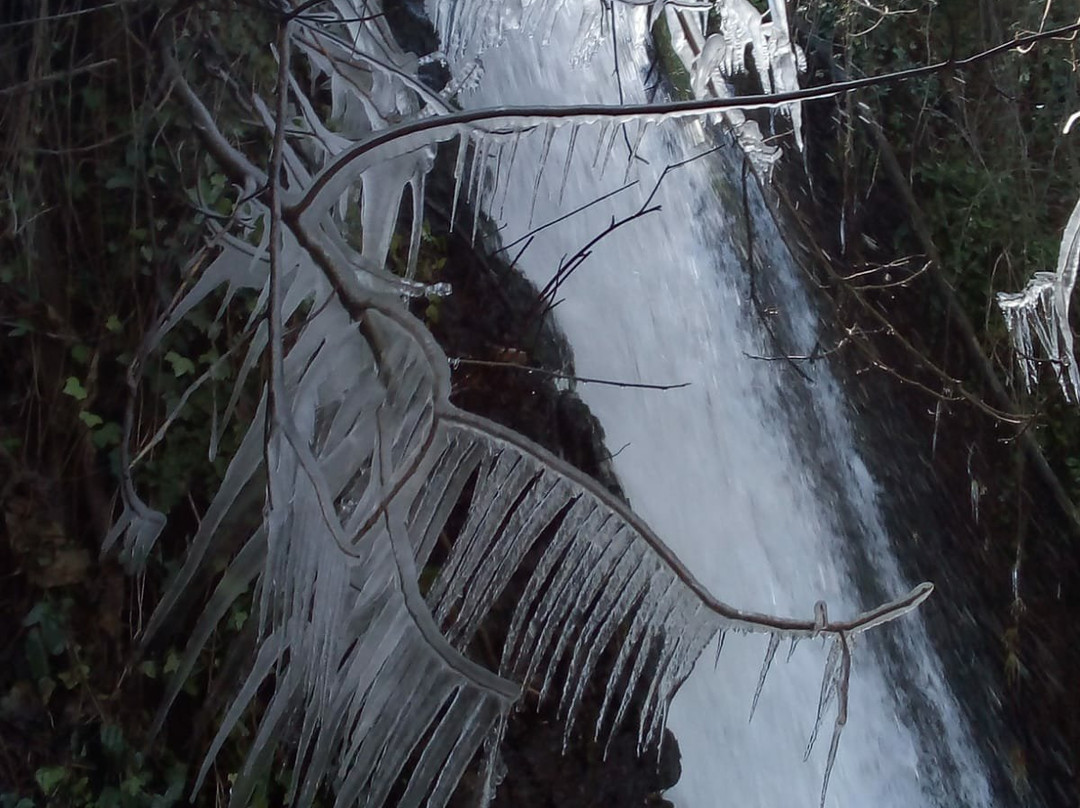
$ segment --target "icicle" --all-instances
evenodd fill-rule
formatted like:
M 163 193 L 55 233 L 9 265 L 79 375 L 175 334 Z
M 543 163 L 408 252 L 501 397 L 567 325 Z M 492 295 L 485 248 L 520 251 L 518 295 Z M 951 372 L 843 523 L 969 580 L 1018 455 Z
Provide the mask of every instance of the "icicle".
M 678 587 L 674 587 L 666 590 L 655 614 L 651 616 L 642 644 L 634 663 L 618 710 L 613 720 L 612 731 L 605 748 L 605 760 L 608 747 L 630 704 L 639 679 L 648 663 L 653 660 L 653 650 L 662 653 L 664 640 L 662 627 L 667 623 L 670 614 L 680 603 Z M 639 726 L 639 744 L 641 737 L 641 729 L 647 720 L 647 716 L 643 712 Z
M 478 486 L 472 501 L 482 503 L 485 509 L 480 515 L 471 507 L 466 525 L 457 538 L 451 556 L 432 590 L 431 600 L 437 604 L 436 618 L 442 624 L 452 608 L 456 607 L 461 598 L 483 593 L 471 584 L 473 576 L 482 561 L 490 552 L 492 542 L 510 510 L 529 485 L 535 481 L 535 471 L 522 461 L 522 457 L 506 452 L 501 455 L 496 466 Z M 438 601 L 438 587 L 445 577 L 450 579 L 444 596 Z
M 603 177 L 611 157 L 614 152 L 614 145 L 616 137 L 625 124 L 616 124 L 611 127 L 608 133 L 608 139 L 600 169 L 600 175 Z
M 559 204 L 562 204 L 564 194 L 573 158 L 577 136 L 580 128 L 580 124 L 575 124 L 571 129 L 569 142 L 567 150 L 565 162 L 559 189 Z
M 760 674 L 758 683 L 753 697 L 749 720 L 752 721 L 753 716 L 769 670 L 779 644 L 780 638 L 780 634 L 774 633 L 770 635 L 767 649 Z
M 550 150 L 551 143 L 555 132 L 555 128 L 549 124 L 544 131 L 542 147 L 533 185 L 533 190 L 528 221 L 530 228 L 532 225 L 541 182 Z
M 462 132 L 459 136 L 459 144 L 457 157 L 454 172 L 454 189 L 449 228 L 451 232 L 454 230 L 457 209 L 459 201 L 464 172 L 464 166 L 469 144 L 470 136 L 467 132 Z
M 452 443 L 431 473 L 430 484 L 423 489 L 414 524 L 417 563 L 426 563 L 438 538 L 458 499 L 461 492 L 484 457 L 484 450 L 471 442 Z
M 727 629 L 722 629 L 719 633 L 716 653 L 714 663 L 714 671 L 718 666 L 719 661 L 723 648 L 727 633 Z
M 505 775 L 505 766 L 501 760 L 500 750 L 507 723 L 505 715 L 497 723 L 495 728 L 484 741 L 484 750 L 483 783 L 480 801 L 480 808 L 487 808 L 493 801 L 497 787 L 502 781 Z
M 559 561 L 577 530 L 595 511 L 595 504 L 583 498 L 578 498 L 563 518 L 558 530 L 546 549 L 531 576 L 525 592 L 516 606 L 506 641 L 501 669 L 507 671 L 518 671 L 524 660 L 528 659 L 527 650 L 532 646 L 539 624 L 533 614 L 533 607 L 541 595 L 548 577 Z
M 820 726 L 825 711 L 835 693 L 837 663 L 839 662 L 841 649 L 839 636 L 833 642 L 828 655 L 824 669 L 819 697 L 819 701 L 813 729 L 804 753 L 804 761 L 808 759 L 812 751 Z
M 566 505 L 568 489 L 561 481 L 544 476 L 531 487 L 502 530 L 498 541 L 484 560 L 473 581 L 459 611 L 455 631 L 449 638 L 459 647 L 465 647 L 474 635 L 490 604 L 494 602 L 528 551 Z
M 574 572 L 564 572 L 565 588 L 564 602 L 570 604 L 551 654 L 540 692 L 540 699 L 544 701 L 549 691 L 560 663 L 572 639 L 579 635 L 579 622 L 586 613 L 586 609 L 602 590 L 611 572 L 627 547 L 626 535 L 619 535 L 625 531 L 625 526 L 615 519 L 608 518 L 599 529 L 589 531 L 587 540 L 583 542 L 585 549 Z M 565 702 L 568 691 L 572 685 L 568 678 L 564 678 L 563 690 L 560 697 L 560 703 Z M 569 566 L 565 561 L 562 570 L 567 570 Z
M 573 593 L 585 586 L 589 571 L 599 558 L 600 550 L 591 540 L 572 542 L 555 570 L 538 610 L 545 615 L 538 630 L 524 681 L 532 681 L 543 669 L 544 673 L 540 691 L 541 701 L 546 699 L 566 638 L 574 630 L 572 624 L 574 600 Z M 609 514 L 597 508 L 576 531 L 583 536 L 599 535 L 607 538 L 614 526 Z
M 820 802 L 820 807 L 824 808 L 828 785 L 835 760 L 840 738 L 847 719 L 848 703 L 848 692 L 850 673 L 850 654 L 845 636 L 841 633 L 836 640 L 842 647 L 842 659 L 836 688 L 838 702 L 837 711 L 824 774 Z
M 1036 272 L 1021 293 L 999 293 L 996 298 L 1017 354 L 1017 363 L 1021 369 L 1025 387 L 1030 391 L 1038 381 L 1039 367 L 1034 358 L 1031 334 L 1032 329 L 1046 357 L 1054 368 L 1056 379 L 1064 397 L 1071 402 L 1080 401 L 1080 372 L 1074 350 L 1074 342 L 1070 321 L 1070 301 L 1080 267 L 1080 201 L 1071 213 L 1063 235 L 1055 272 Z
M 670 592 L 675 586 L 675 577 L 658 570 L 654 570 L 645 586 L 643 594 L 625 638 L 621 642 L 618 655 L 610 673 L 604 692 L 604 697 L 597 720 L 594 737 L 598 740 L 606 717 L 617 692 L 621 695 L 615 718 L 613 719 L 605 748 L 605 760 L 607 749 L 617 729 L 627 702 L 633 695 L 633 685 L 636 681 L 636 675 L 631 671 L 630 680 L 620 688 L 616 686 L 622 678 L 623 672 L 632 655 L 637 651 L 633 668 L 638 667 L 642 654 L 647 654 L 648 627 L 654 616 L 667 599 Z M 638 648 L 639 639 L 642 647 Z
M 520 141 L 523 135 L 522 131 L 517 131 L 514 135 L 506 171 L 506 178 L 503 184 L 503 194 L 499 209 L 499 220 L 503 219 L 506 201 L 510 191 L 512 174 L 515 166 L 517 152 Z
M 478 541 L 478 521 L 482 519 L 503 475 L 507 473 L 506 464 L 515 463 L 520 459 L 498 453 L 483 456 L 472 493 L 467 522 L 452 549 L 449 557 L 442 567 L 426 598 L 434 607 L 433 611 L 437 623 L 442 624 L 453 603 L 452 599 L 458 578 L 458 571 L 473 541 Z M 478 513 L 475 503 L 481 503 L 486 510 L 482 513 Z
M 649 575 L 640 555 L 632 545 L 621 557 L 618 566 L 602 590 L 597 603 L 593 608 L 577 642 L 567 675 L 567 683 L 573 683 L 572 695 L 567 703 L 565 696 L 569 689 L 564 690 L 564 698 L 558 710 L 569 726 L 573 724 L 587 683 L 592 675 L 596 663 L 616 631 L 640 597 L 642 588 Z
M 426 183 L 426 172 L 420 171 L 410 181 L 412 204 L 412 218 L 409 248 L 407 263 L 406 276 L 409 280 L 415 280 L 418 264 L 418 259 L 422 238 L 423 229 Z
M 608 139 L 609 130 L 619 125 L 609 120 L 605 119 L 599 129 L 597 138 L 596 149 L 591 164 L 593 169 L 597 169 L 601 159 L 606 153 L 604 146 Z
M 973 466 L 973 459 L 975 446 L 973 443 L 969 448 L 967 463 L 967 471 L 970 483 L 970 501 L 973 519 L 977 525 L 979 521 L 979 508 L 981 496 L 984 492 L 984 488 L 974 475 Z
M 466 200 L 471 204 L 475 202 L 477 189 L 479 182 L 488 147 L 488 141 L 477 131 L 473 136 L 473 155 L 468 176 Z
M 649 121 L 641 121 L 638 125 L 638 130 L 637 135 L 631 147 L 630 154 L 628 158 L 625 172 L 623 182 L 626 183 L 634 166 L 639 149 L 649 125 Z
M 499 191 L 502 186 L 501 181 L 502 164 L 505 147 L 505 139 L 498 140 L 498 149 L 496 153 L 494 169 L 490 185 L 487 196 L 489 203 L 486 212 L 490 218 L 494 208 L 494 203 Z
M 475 247 L 476 235 L 481 214 L 481 196 L 488 151 L 490 147 L 488 139 L 482 139 L 478 137 L 478 141 L 474 149 L 473 174 L 470 178 L 470 202 L 472 206 L 473 219 L 470 240 L 471 246 Z
M 796 648 L 799 643 L 801 638 L 797 636 L 791 638 L 790 645 L 785 661 L 786 662 L 790 662 Z
M 641 715 L 650 717 L 647 724 L 643 720 L 639 734 L 639 748 L 642 752 L 655 744 L 658 746 L 666 718 L 668 705 L 676 689 L 690 672 L 704 647 L 710 642 L 717 630 L 718 618 L 699 602 L 687 600 L 679 611 L 673 614 L 664 628 L 665 646 L 670 646 L 664 653 L 665 658 L 653 673 L 653 685 L 643 704 Z
M 588 3 L 581 6 L 581 17 L 577 34 L 574 38 L 575 45 L 571 59 L 573 64 L 580 64 L 588 61 L 596 52 L 603 40 L 601 26 L 608 13 L 603 3 Z
M 931 452 L 932 458 L 936 453 L 936 449 L 940 420 L 943 404 L 942 400 L 939 398 L 935 404 L 934 415 L 934 423 L 932 435 L 932 441 Z

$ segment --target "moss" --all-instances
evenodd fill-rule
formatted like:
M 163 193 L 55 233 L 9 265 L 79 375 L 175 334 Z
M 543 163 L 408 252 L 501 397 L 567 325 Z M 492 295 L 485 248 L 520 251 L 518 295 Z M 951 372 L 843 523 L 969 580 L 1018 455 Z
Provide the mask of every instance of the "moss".
M 656 50 L 656 55 L 664 76 L 670 84 L 673 98 L 682 101 L 692 99 L 691 76 L 689 72 L 674 47 L 671 34 L 666 15 L 662 13 L 657 15 L 652 28 L 653 43 Z

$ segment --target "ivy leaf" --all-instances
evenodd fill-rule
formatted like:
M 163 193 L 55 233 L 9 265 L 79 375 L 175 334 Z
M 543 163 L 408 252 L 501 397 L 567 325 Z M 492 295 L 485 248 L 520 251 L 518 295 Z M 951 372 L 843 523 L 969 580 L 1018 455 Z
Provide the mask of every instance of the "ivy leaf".
M 169 351 L 164 358 L 171 365 L 175 377 L 180 378 L 195 371 L 195 365 L 190 359 L 181 355 L 174 351 Z
M 36 771 L 34 776 L 37 783 L 46 796 L 51 796 L 68 776 L 69 772 L 67 768 L 63 766 L 49 766 L 40 768 Z
M 167 654 L 163 669 L 164 674 L 170 674 L 179 669 L 180 663 L 180 656 L 174 649 L 170 649 Z
M 108 422 L 93 431 L 91 439 L 95 446 L 100 449 L 119 444 L 123 434 L 120 425 L 114 422 Z
M 71 349 L 71 356 L 76 362 L 82 365 L 86 365 L 91 357 L 91 351 L 89 347 L 83 344 L 76 344 Z
M 71 376 L 66 379 L 65 384 L 62 390 L 63 393 L 72 397 L 79 401 L 84 400 L 89 396 L 85 388 L 77 377 Z
M 103 724 L 100 729 L 100 738 L 104 749 L 110 754 L 118 757 L 124 752 L 126 745 L 123 732 L 118 726 L 110 724 Z
M 112 333 L 119 333 L 123 327 L 119 318 L 116 314 L 112 314 L 107 319 L 105 323 L 105 328 Z
M 143 791 L 147 778 L 145 774 L 137 773 L 125 779 L 120 786 L 122 792 L 131 797 L 137 796 Z
M 88 428 L 93 429 L 103 424 L 103 418 L 95 413 L 85 410 L 84 410 L 79 413 L 79 418 Z

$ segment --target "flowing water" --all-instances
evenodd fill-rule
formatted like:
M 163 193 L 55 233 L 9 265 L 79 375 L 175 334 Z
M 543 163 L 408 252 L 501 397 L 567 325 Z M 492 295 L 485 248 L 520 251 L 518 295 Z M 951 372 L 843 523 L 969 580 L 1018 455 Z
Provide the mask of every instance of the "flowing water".
M 816 599 L 825 599 L 832 617 L 848 616 L 908 590 L 889 547 L 873 478 L 860 456 L 847 402 L 826 363 L 804 364 L 805 380 L 783 362 L 759 359 L 785 349 L 808 353 L 818 339 L 817 314 L 751 176 L 747 200 L 757 269 L 748 270 L 738 147 L 732 146 L 670 172 L 655 195 L 662 209 L 622 226 L 595 245 L 584 264 L 560 286 L 555 316 L 573 346 L 577 375 L 656 384 L 690 382 L 690 387 L 661 391 L 581 384 L 578 391 L 604 425 L 617 472 L 632 504 L 718 598 L 742 608 L 809 617 Z M 766 644 L 765 637 L 731 637 L 714 669 L 715 647 L 708 649 L 671 707 L 669 725 L 680 742 L 684 775 L 667 797 L 684 808 L 818 805 L 828 745 L 828 724 L 807 763 L 802 758 L 814 719 L 826 649 L 815 642 L 800 645 L 785 665 L 783 650 L 769 674 L 752 722 L 747 720 Z M 877 630 L 892 635 L 888 644 L 869 637 L 855 649 L 848 719 L 829 786 L 827 804 L 837 806 L 983 806 L 995 803 L 981 761 L 917 615 Z M 646 131 L 629 173 L 628 154 L 638 137 L 636 125 L 610 142 L 600 127 L 536 131 L 521 139 L 512 166 L 506 158 L 481 182 L 500 185 L 484 205 L 496 220 L 505 243 L 636 178 L 639 184 L 537 235 L 518 263 L 538 287 L 548 283 L 562 261 L 604 230 L 613 220 L 638 210 L 665 167 L 725 140 L 696 123 L 671 123 Z M 481 53 L 483 73 L 476 87 L 460 95 L 467 107 L 530 103 L 618 102 L 612 39 L 596 41 L 588 59 L 566 43 L 580 41 L 580 7 L 564 2 L 550 30 L 531 37 L 514 30 L 520 19 L 503 19 L 502 43 Z M 618 55 L 625 98 L 644 101 L 648 60 L 643 48 L 645 10 L 619 10 Z M 446 43 L 461 36 L 461 56 L 450 58 L 455 75 L 480 66 L 470 61 L 486 22 L 449 20 L 444 5 L 429 10 Z M 767 317 L 783 335 L 780 345 L 763 326 L 752 292 L 778 309 Z

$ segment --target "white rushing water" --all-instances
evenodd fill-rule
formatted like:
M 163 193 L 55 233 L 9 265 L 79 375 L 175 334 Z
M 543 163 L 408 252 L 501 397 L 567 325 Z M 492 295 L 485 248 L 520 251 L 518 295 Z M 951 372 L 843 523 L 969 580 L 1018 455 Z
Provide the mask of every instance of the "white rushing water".
M 783 363 L 750 358 L 777 351 L 750 304 L 749 276 L 738 253 L 746 235 L 736 211 L 726 210 L 713 180 L 721 172 L 738 172 L 738 154 L 697 161 L 670 174 L 655 198 L 664 208 L 608 235 L 560 289 L 556 319 L 572 344 L 578 375 L 650 383 L 692 383 L 688 388 L 660 392 L 583 384 L 578 391 L 604 425 L 618 475 L 632 504 L 719 598 L 738 607 L 808 617 L 816 600 L 826 599 L 832 616 L 850 615 L 873 604 L 859 597 L 844 557 L 844 536 L 858 535 L 888 598 L 908 590 L 888 547 L 871 475 L 859 457 L 841 388 L 821 361 L 805 367 L 813 383 L 797 385 Z M 767 639 L 731 637 L 714 671 L 714 648 L 707 651 L 672 706 L 669 723 L 682 749 L 683 776 L 667 797 L 683 808 L 818 805 L 828 745 L 828 724 L 808 762 L 802 757 L 814 719 L 825 648 L 804 642 L 785 665 L 782 652 L 773 666 L 751 724 L 747 720 Z M 879 660 L 872 641 L 856 648 L 848 718 L 831 781 L 828 806 L 985 806 L 993 801 L 972 742 L 917 616 L 877 630 L 898 633 L 903 659 Z M 503 43 L 482 53 L 483 77 L 460 101 L 469 107 L 618 100 L 610 40 L 600 42 L 588 61 L 568 47 L 578 36 L 581 6 L 564 2 L 549 36 L 530 37 L 508 29 Z M 618 136 L 611 160 L 597 160 L 599 127 L 580 129 L 568 172 L 563 170 L 573 129 L 556 129 L 544 164 L 545 131 L 522 137 L 512 168 L 504 159 L 491 211 L 506 242 L 625 183 L 628 149 Z M 518 263 L 539 288 L 548 282 L 565 256 L 574 253 L 616 218 L 638 209 L 665 166 L 714 145 L 699 124 L 670 124 L 647 131 L 630 177 L 640 184 L 538 235 Z M 755 250 L 793 343 L 810 351 L 817 338 L 816 314 L 756 189 L 750 187 Z M 643 100 L 645 9 L 619 8 L 620 40 L 619 57 L 627 100 Z M 909 693 L 923 726 L 912 726 L 898 687 Z M 471 66 L 466 58 L 450 56 L 455 75 Z M 466 36 L 481 36 L 485 23 L 473 18 Z M 528 194 L 539 172 L 537 200 Z

